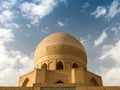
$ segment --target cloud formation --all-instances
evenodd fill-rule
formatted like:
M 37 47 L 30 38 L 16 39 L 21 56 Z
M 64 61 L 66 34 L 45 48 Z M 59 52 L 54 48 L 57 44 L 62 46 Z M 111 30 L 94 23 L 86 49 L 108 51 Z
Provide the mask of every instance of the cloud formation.
M 111 58 L 117 61 L 120 61 L 119 58 L 120 60 L 120 54 L 119 56 L 120 50 L 119 51 L 120 45 L 120 24 L 115 24 L 117 25 L 114 25 L 108 28 L 107 29 L 108 32 L 113 33 L 113 35 L 112 39 L 109 37 L 112 37 L 110 35 L 106 35 L 110 38 L 109 39 L 111 39 L 111 43 L 112 42 L 115 42 L 111 44 L 107 44 L 103 45 L 103 51 L 101 56 L 100 59 L 104 59 L 109 58 L 110 59 Z
M 31 24 L 35 24 L 34 25 L 40 22 L 40 20 L 46 16 L 51 12 L 53 11 L 54 7 L 56 7 L 58 2 L 57 0 L 39 0 L 41 1 L 38 0 L 37 1 L 31 2 L 26 2 L 22 3 L 21 7 L 20 5 L 21 12 L 22 12 L 24 17 L 25 17 L 31 21 Z M 60 0 L 60 2 L 65 2 L 65 0 Z
M 12 85 L 16 85 L 18 81 L 19 76 L 25 74 L 23 73 L 27 72 L 32 69 L 33 65 L 33 63 L 30 56 L 29 58 L 28 56 L 23 54 L 22 52 L 13 50 L 8 50 L 6 44 L 6 43 L 10 43 L 10 42 L 14 41 L 14 37 L 13 30 L 10 29 L 0 28 L 0 33 L 1 31 L 0 36 L 0 73 L 1 71 L 0 78 L 0 85 L 7 85 L 5 86 Z
M 91 15 L 95 15 L 95 18 L 99 18 L 100 16 L 104 16 L 106 13 L 106 8 L 103 6 L 98 6 L 96 10 L 92 13 L 91 14 Z
M 106 42 L 103 46 L 102 44 L 102 52 L 100 53 L 100 57 L 98 57 L 98 60 L 107 61 L 109 63 L 110 61 L 114 62 L 114 67 L 108 68 L 104 67 L 100 70 L 102 70 L 102 74 L 104 83 L 104 85 L 112 85 L 112 86 L 116 85 L 120 85 L 119 83 L 120 81 L 119 75 L 120 73 L 119 71 L 120 67 L 120 27 L 119 29 L 120 25 L 120 24 L 115 24 L 117 25 L 109 26 L 111 27 L 107 28 L 107 31 L 109 34 L 107 34 L 107 36 L 111 42 L 110 41 L 108 45 Z M 113 33 L 113 36 L 111 36 L 110 33 Z M 105 69 L 105 73 L 104 71 Z
M 120 53 L 120 40 L 118 42 L 115 43 L 115 45 L 106 45 L 106 47 L 104 49 L 106 49 L 107 48 L 108 50 L 104 51 L 101 57 L 100 57 L 100 59 L 106 59 L 107 57 L 109 59 L 111 58 L 117 61 L 120 62 L 120 54 L 119 53 Z M 109 48 L 109 49 L 108 48 Z
M 105 16 L 109 19 L 110 19 L 114 17 L 115 17 L 115 14 L 116 16 L 119 12 L 120 14 L 120 4 L 119 6 L 120 2 L 119 4 L 118 0 L 114 0 L 110 6 L 109 6 L 108 10 L 108 14 Z
M 41 30 L 42 33 L 44 34 L 48 34 L 50 31 L 49 27 L 47 26 L 42 29 Z
M 18 23 L 13 22 L 13 20 L 15 17 L 13 12 L 9 10 L 3 10 L 5 11 L 1 12 L 0 17 L 0 24 L 4 25 L 2 26 L 9 28 L 7 27 L 11 28 L 15 27 L 13 28 L 19 28 L 21 26 L 17 24 Z
M 18 1 L 14 0 L 6 0 L 8 1 L 4 0 L 5 1 L 1 2 L 0 7 L 1 5 L 0 10 L 4 9 L 5 10 L 12 9 L 12 8 L 16 3 Z
M 6 23 L 12 20 L 14 17 L 12 12 L 8 10 L 4 10 L 0 15 L 0 23 L 3 23 L 1 24 Z
M 59 21 L 57 22 L 59 26 L 63 27 L 65 24 L 63 22 Z
M 114 85 L 119 86 L 120 84 L 119 85 L 120 80 L 120 76 L 119 78 L 120 72 L 120 67 L 115 67 L 111 69 L 107 71 L 108 72 L 104 75 L 103 76 L 104 84 L 108 86 L 110 85 L 111 86 L 116 86 Z
M 116 23 L 116 24 L 111 25 L 106 28 L 102 30 L 102 32 L 98 37 L 97 39 L 92 38 L 93 34 L 91 34 L 91 38 L 85 38 L 85 37 L 80 39 L 81 42 L 83 42 L 83 44 L 86 48 L 86 50 L 88 54 L 88 68 L 92 70 L 89 71 L 92 71 L 100 75 L 101 77 L 102 75 L 103 85 L 108 86 L 120 86 L 120 76 L 119 78 L 120 70 L 119 72 L 120 68 L 120 23 Z M 97 66 L 97 70 L 95 69 Z
M 97 46 L 103 43 L 104 41 L 107 37 L 107 34 L 104 30 L 103 33 L 98 37 L 99 38 L 94 41 L 94 45 Z
M 82 8 L 85 9 L 83 8 L 87 8 L 91 5 L 87 2 L 83 4 Z
M 113 18 L 118 14 L 120 13 L 120 4 L 118 0 L 113 0 L 113 3 L 112 1 L 111 5 L 104 7 L 106 6 L 98 6 L 96 10 L 90 14 L 95 16 L 95 18 L 99 18 L 99 17 L 103 16 L 108 20 L 112 19 Z
M 5 28 L 14 28 L 12 27 L 17 28 L 19 28 L 21 26 L 19 25 L 18 24 L 14 22 L 14 20 L 16 17 L 15 18 L 16 14 L 15 16 L 14 12 L 17 12 L 12 10 L 12 9 L 17 2 L 16 0 L 9 0 L 7 1 L 1 1 L 0 6 L 1 6 L 0 9 L 0 25 Z

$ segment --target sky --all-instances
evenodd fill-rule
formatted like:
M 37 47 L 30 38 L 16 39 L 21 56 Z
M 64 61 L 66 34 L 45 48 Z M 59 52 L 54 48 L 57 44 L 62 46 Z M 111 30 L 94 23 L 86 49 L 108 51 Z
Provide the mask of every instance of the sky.
M 18 86 L 18 81 L 20 76 L 30 71 L 34 68 L 33 62 L 34 54 L 36 47 L 42 39 L 50 34 L 57 32 L 65 32 L 70 34 L 77 38 L 84 46 L 86 50 L 88 58 L 88 62 L 87 69 L 90 71 L 102 76 L 103 85 L 108 86 L 120 86 L 120 0 L 0 0 L 0 86 Z

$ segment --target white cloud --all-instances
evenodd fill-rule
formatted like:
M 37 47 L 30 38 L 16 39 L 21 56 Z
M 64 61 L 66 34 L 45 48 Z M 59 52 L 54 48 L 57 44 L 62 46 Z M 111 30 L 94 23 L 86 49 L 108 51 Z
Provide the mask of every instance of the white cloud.
M 120 61 L 120 53 L 119 55 L 120 51 L 120 48 L 119 50 L 120 46 L 120 27 L 119 29 L 120 25 L 120 24 L 116 24 L 112 26 L 107 28 L 106 30 L 109 32 L 110 35 L 112 32 L 113 36 L 109 35 L 108 36 L 109 39 L 112 39 L 110 41 L 115 43 L 110 44 L 107 44 L 103 46 L 103 51 L 101 57 L 100 55 L 100 59 L 106 59 L 107 58 L 112 59 L 118 61 Z
M 45 27 L 45 28 L 40 31 L 45 34 L 46 34 L 50 32 L 50 30 L 48 26 Z
M 14 16 L 12 12 L 8 10 L 4 10 L 0 15 L 0 23 L 3 23 L 1 24 L 11 21 L 14 17 Z
M 103 67 L 101 68 L 101 72 L 103 79 L 103 81 L 104 85 L 111 86 L 118 86 L 120 85 L 119 81 L 120 83 L 120 76 L 119 78 L 120 72 L 120 30 L 119 28 L 120 24 L 116 24 L 112 26 L 111 26 L 106 29 L 107 31 L 107 36 L 109 40 L 108 39 L 109 43 L 108 45 L 108 43 L 103 45 L 102 48 L 100 48 L 102 51 L 97 59 L 101 61 L 102 62 L 107 62 L 107 64 L 106 63 L 104 67 L 104 65 L 102 65 Z M 111 66 L 106 66 L 108 64 L 109 65 L 109 63 L 111 63 L 112 61 L 112 65 Z M 111 35 L 112 32 L 112 37 Z
M 108 36 L 106 32 L 104 30 L 103 33 L 98 37 L 99 38 L 94 41 L 95 46 L 97 46 L 103 43 L 104 41 L 107 37 Z
M 103 77 L 104 83 L 104 85 L 109 86 L 119 86 L 120 85 L 119 81 L 120 83 L 120 75 L 119 77 L 120 73 L 120 67 L 115 67 L 109 70 L 105 73 L 104 73 Z
M 32 23 L 34 25 L 39 23 L 41 19 L 50 14 L 56 6 L 57 6 L 58 2 L 64 2 L 65 4 L 66 0 L 58 0 L 60 1 L 54 0 L 33 0 L 33 2 L 29 3 L 31 2 L 25 2 L 21 4 L 20 8 L 23 15 L 25 17 L 31 21 L 31 25 Z
M 3 10 L 3 12 L 1 12 L 0 17 L 0 24 L 5 27 L 8 28 L 19 28 L 21 26 L 17 24 L 18 23 L 13 22 L 13 20 L 15 17 L 13 12 L 9 10 Z
M 2 44 L 6 42 L 12 41 L 14 37 L 14 36 L 11 32 L 13 31 L 11 29 L 7 29 L 7 30 L 3 28 L 0 28 L 0 44 Z
M 39 19 L 40 20 L 50 13 L 54 8 L 57 4 L 58 3 L 54 0 L 41 0 L 40 2 L 36 4 L 37 3 L 32 3 L 26 2 L 22 4 L 20 8 L 21 8 L 21 12 L 23 13 L 26 18 L 31 20 L 31 24 L 35 24 L 39 23 Z
M 96 17 L 94 18 L 98 18 L 102 16 L 103 16 L 108 20 L 112 19 L 114 17 L 119 13 L 120 13 L 120 4 L 118 0 L 113 0 L 113 2 L 111 3 L 112 4 L 106 7 L 102 6 L 98 6 L 96 10 L 90 14 L 93 15 Z
M 0 28 L 0 33 L 1 31 L 0 36 L 0 73 L 1 71 L 0 78 L 0 83 L 1 87 L 3 85 L 16 85 L 16 84 L 18 81 L 19 76 L 26 72 L 28 72 L 31 68 L 32 70 L 33 63 L 31 59 L 31 58 L 26 55 L 25 56 L 22 52 L 13 50 L 7 50 L 6 42 L 7 43 L 8 43 L 12 41 L 14 41 L 14 37 L 13 30 L 10 29 Z
M 20 75 L 19 74 L 17 70 L 10 68 L 6 68 L 8 69 L 3 70 L 0 75 L 0 85 L 6 85 L 7 87 L 8 83 L 7 83 L 8 81 L 10 86 L 11 85 L 15 85 L 12 83 L 16 83 L 17 79 L 16 77 Z M 12 79 L 11 80 L 11 78 L 12 78 Z M 13 80 L 13 78 L 14 78 L 14 79 Z M 9 81 L 9 80 L 10 80 L 11 81 Z
M 114 37 L 118 37 L 118 36 L 113 35 L 114 33 L 115 35 L 116 30 L 119 31 L 120 34 L 120 31 L 118 27 L 120 26 L 118 25 L 119 26 L 114 27 L 116 26 L 112 26 L 116 29 L 114 29 L 115 31 L 111 31 L 112 29 L 112 27 L 107 28 L 107 39 L 106 41 L 107 43 L 104 44 L 99 47 L 95 48 L 92 47 L 90 43 L 93 41 L 90 41 L 91 39 L 88 40 L 89 39 L 85 40 L 83 38 L 83 42 L 85 42 L 86 43 L 87 40 L 87 43 L 88 44 L 85 44 L 83 43 L 86 47 L 86 48 L 88 55 L 89 60 L 88 64 L 91 64 L 89 65 L 91 69 L 91 67 L 93 67 L 93 71 L 94 71 L 100 74 L 101 77 L 102 75 L 103 84 L 106 86 L 116 86 L 116 85 L 120 86 L 120 76 L 119 78 L 120 72 L 120 36 L 119 36 L 119 40 L 118 41 L 114 41 Z M 109 42 L 109 45 L 108 42 L 108 41 L 112 41 L 111 42 L 111 43 Z M 113 36 L 111 36 L 111 32 L 112 33 Z M 94 69 L 97 67 L 97 70 Z M 100 37 L 102 35 L 101 33 Z M 104 30 L 103 32 L 105 32 Z M 93 53 L 93 57 L 92 55 Z M 99 64 L 99 68 L 98 66 Z M 90 60 L 91 59 L 93 60 Z M 103 60 L 100 60 L 101 59 Z
M 106 8 L 103 6 L 98 6 L 96 10 L 92 13 L 91 14 L 91 15 L 95 15 L 96 18 L 100 18 L 98 17 L 103 16 L 106 14 Z
M 64 25 L 64 23 L 60 21 L 57 22 L 59 26 L 63 27 Z
M 19 24 L 12 22 L 10 23 L 8 23 L 4 24 L 6 28 L 19 28 L 21 26 Z
M 112 18 L 117 14 L 120 12 L 120 9 L 118 0 L 114 0 L 110 6 L 109 5 L 108 14 L 107 13 L 106 17 L 111 19 Z
M 85 5 L 82 6 L 83 10 L 85 8 L 87 8 L 91 5 L 87 2 L 83 4 Z
M 16 0 L 11 0 L 5 1 L 5 0 L 1 2 L 0 7 L 1 5 L 0 10 L 4 9 L 8 9 L 7 10 L 12 8 L 16 3 Z
M 15 24 L 14 20 L 16 17 L 16 15 L 14 15 L 14 11 L 15 13 L 16 11 L 12 9 L 15 4 L 16 6 L 17 1 L 15 0 L 9 0 L 5 1 L 7 0 L 3 1 L 5 0 L 1 1 L 0 6 L 1 6 L 0 9 L 0 24 L 2 27 L 9 28 L 19 28 L 20 27 L 16 22 Z
M 106 48 L 110 47 L 109 48 L 109 49 L 104 51 L 100 58 L 101 59 L 112 58 L 112 59 L 120 62 L 120 39 L 115 45 L 111 46 L 108 45 Z
M 84 45 L 86 45 L 87 39 L 86 39 L 82 37 L 80 37 L 80 42 Z
M 86 47 L 91 39 L 91 35 L 90 34 L 86 37 L 80 37 L 78 40 L 82 43 L 84 47 Z

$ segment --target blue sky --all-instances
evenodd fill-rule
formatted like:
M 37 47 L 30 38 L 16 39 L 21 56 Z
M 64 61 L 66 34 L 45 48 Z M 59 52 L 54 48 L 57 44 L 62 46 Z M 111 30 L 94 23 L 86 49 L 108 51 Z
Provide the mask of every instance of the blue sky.
M 32 70 L 33 68 L 33 57 L 34 51 L 39 42 L 46 36 L 55 32 L 65 32 L 70 34 L 77 38 L 84 45 L 88 55 L 88 64 L 87 68 L 91 71 L 98 74 L 98 75 L 102 76 L 104 86 L 105 85 L 111 85 L 120 86 L 120 76 L 119 78 L 120 72 L 120 0 L 1 0 L 0 3 L 0 59 L 0 84 L 1 86 L 10 85 L 17 85 L 18 79 L 18 77 Z

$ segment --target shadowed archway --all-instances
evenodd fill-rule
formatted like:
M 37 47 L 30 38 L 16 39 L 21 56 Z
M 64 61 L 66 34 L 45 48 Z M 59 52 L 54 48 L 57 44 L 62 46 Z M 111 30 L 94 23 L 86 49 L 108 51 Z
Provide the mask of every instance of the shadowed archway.
M 63 70 L 63 65 L 61 61 L 59 61 L 58 63 L 57 61 L 56 68 L 58 70 Z
M 30 79 L 26 78 L 23 83 L 22 86 L 22 87 L 26 87 L 29 81 L 29 80 Z
M 60 80 L 59 80 L 54 83 L 58 84 L 63 84 L 64 82 Z
M 72 66 L 72 68 L 79 68 L 77 64 L 75 62 Z
M 45 62 L 41 67 L 41 69 L 43 69 L 47 70 L 47 64 Z

